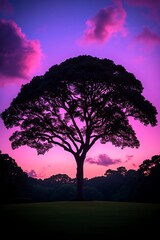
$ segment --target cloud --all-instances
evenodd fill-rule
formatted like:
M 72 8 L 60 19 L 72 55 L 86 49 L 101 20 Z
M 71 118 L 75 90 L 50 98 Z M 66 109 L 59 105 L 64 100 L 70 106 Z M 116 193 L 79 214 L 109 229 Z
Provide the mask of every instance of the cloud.
M 126 2 L 127 2 L 133 6 L 137 6 L 148 7 L 155 8 L 160 7 L 160 1 L 158 0 L 126 0 Z
M 135 39 L 137 42 L 141 42 L 141 43 L 146 45 L 147 46 L 155 47 L 156 46 L 160 44 L 160 35 L 159 35 L 156 33 L 152 31 L 147 27 L 145 27 L 141 33 L 137 35 Z
M 133 155 L 126 155 L 126 161 L 124 162 L 126 162 L 130 161 L 133 157 Z
M 159 13 L 160 7 L 160 0 L 125 0 L 126 2 L 132 6 L 139 7 L 144 7 L 148 8 L 150 12 L 152 17 L 155 18 L 157 18 L 159 14 L 158 11 Z
M 31 177 L 39 179 L 43 179 L 47 177 L 48 177 L 49 171 L 48 171 L 51 167 L 51 165 L 47 165 L 46 167 L 43 167 L 36 172 L 36 171 L 32 169 L 31 171 L 26 171 L 29 177 Z
M 3 77 L 7 77 L 7 79 L 12 79 L 9 81 L 14 82 L 16 78 L 18 78 L 27 79 L 34 69 L 39 65 L 42 54 L 40 44 L 38 40 L 28 40 L 25 35 L 13 20 L 5 20 L 1 19 L 0 22 L 0 42 L 1 40 L 0 49 L 0 75 L 2 76 L 0 79 L 0 85 L 5 84 L 4 80 L 5 78 Z
M 95 164 L 103 166 L 107 166 L 119 163 L 122 161 L 119 159 L 113 159 L 108 156 L 109 155 L 104 154 L 100 154 L 96 157 L 98 158 L 94 158 L 90 157 L 86 159 L 86 163 L 87 162 L 91 164 Z
M 137 167 L 135 163 L 132 163 L 132 165 L 135 169 Z
M 37 175 L 38 178 L 43 179 L 47 177 L 50 171 L 49 171 L 51 167 L 51 165 L 47 165 L 46 167 L 42 167 L 38 174 Z
M 37 178 L 37 173 L 34 171 L 36 170 L 32 170 L 28 172 L 27 170 L 28 177 L 29 176 L 30 177 Z
M 82 42 L 86 44 L 89 43 L 93 42 L 97 42 L 102 43 L 106 41 L 114 35 L 120 32 L 122 35 L 126 34 L 126 30 L 124 26 L 126 17 L 126 13 L 121 4 L 120 0 L 115 0 L 115 7 L 111 6 L 106 8 L 101 9 L 95 16 L 90 19 L 86 21 L 87 29 L 85 30 Z
M 9 14 L 13 12 L 13 8 L 11 4 L 10 5 L 9 1 L 5 0 L 0 0 L 0 12 L 1 12 L 5 14 Z

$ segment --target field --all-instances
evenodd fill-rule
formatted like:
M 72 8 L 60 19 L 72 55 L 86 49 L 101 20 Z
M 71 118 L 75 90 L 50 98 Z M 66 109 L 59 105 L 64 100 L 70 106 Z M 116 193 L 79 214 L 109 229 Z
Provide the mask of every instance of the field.
M 17 204 L 0 205 L 1 223 L 1 234 L 4 234 L 5 238 L 11 236 L 17 239 L 25 239 L 32 238 L 36 239 L 44 237 L 44 239 L 58 239 L 62 237 L 70 237 L 70 239 L 80 239 L 88 237 L 99 237 L 103 236 L 104 239 L 134 239 L 140 236 L 144 239 L 150 237 L 153 239 L 157 239 L 155 234 L 159 233 L 160 221 L 160 204 L 113 202 L 86 202 L 59 202 L 39 203 Z

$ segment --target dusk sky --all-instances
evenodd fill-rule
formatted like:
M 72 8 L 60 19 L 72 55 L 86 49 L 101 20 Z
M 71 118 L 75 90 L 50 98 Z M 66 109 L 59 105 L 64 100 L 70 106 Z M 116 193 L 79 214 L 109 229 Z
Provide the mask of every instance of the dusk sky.
M 115 64 L 120 64 L 126 68 L 126 70 L 132 73 L 141 81 L 144 88 L 143 95 L 157 108 L 158 114 L 157 118 L 158 124 L 156 127 L 146 126 L 137 121 L 133 121 L 132 125 L 140 142 L 140 146 L 138 149 L 126 148 L 123 149 L 114 147 L 110 142 L 104 145 L 97 142 L 88 153 L 84 168 L 84 177 L 90 178 L 96 176 L 102 176 L 108 168 L 115 169 L 118 167 L 123 166 L 129 169 L 137 169 L 144 159 L 149 159 L 154 155 L 160 155 L 160 65 L 160 0 L 57 0 L 26 0 L 22 1 L 16 0 L 0 0 L 0 113 L 9 107 L 10 103 L 17 95 L 22 85 L 30 81 L 35 75 L 43 75 L 51 66 L 62 62 L 69 58 L 81 55 L 90 55 L 101 58 L 107 58 L 113 60 Z M 37 151 L 26 146 L 13 150 L 9 139 L 14 129 L 7 129 L 0 118 L 0 150 L 14 158 L 19 166 L 30 175 L 42 179 L 58 173 L 64 173 L 74 178 L 76 175 L 76 163 L 72 155 L 66 152 L 61 147 L 55 147 L 50 150 L 44 155 L 37 155 Z

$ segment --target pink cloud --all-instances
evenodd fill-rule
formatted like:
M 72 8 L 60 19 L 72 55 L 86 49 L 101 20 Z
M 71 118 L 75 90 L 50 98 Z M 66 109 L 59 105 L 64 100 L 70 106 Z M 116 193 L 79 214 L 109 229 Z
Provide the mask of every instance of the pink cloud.
M 135 163 L 132 163 L 132 165 L 135 169 L 137 167 Z
M 1 18 L 0 23 L 0 38 L 1 42 L 0 47 L 0 75 L 2 76 L 0 81 L 0 85 L 5 84 L 4 79 L 6 79 L 5 77 L 9 78 L 11 82 L 15 82 L 16 77 L 17 78 L 22 78 L 26 79 L 30 76 L 28 75 L 33 72 L 35 68 L 39 65 L 42 54 L 39 41 L 37 40 L 28 40 L 25 35 L 13 20 L 2 20 Z
M 160 44 L 160 35 L 159 35 L 156 33 L 152 31 L 147 27 L 145 27 L 141 33 L 136 36 L 135 40 L 142 43 L 142 44 L 146 44 L 145 45 L 153 47 Z
M 133 156 L 134 155 L 126 155 L 126 161 L 124 162 L 127 162 L 131 160 L 132 160 Z
M 4 0 L 0 0 L 0 12 L 7 14 L 8 14 L 13 12 L 13 8 L 12 5 L 8 2 L 10 1 Z
M 124 26 L 126 17 L 126 13 L 122 6 L 121 2 L 119 0 L 115 0 L 115 6 L 109 6 L 111 7 L 101 9 L 94 17 L 86 21 L 87 28 L 84 33 L 83 39 L 83 43 L 98 42 L 102 43 L 106 41 L 114 35 L 120 32 L 122 35 L 126 34 L 126 30 Z
M 46 178 L 49 174 L 49 176 L 52 174 L 48 173 L 51 171 L 51 165 L 47 165 L 46 167 L 43 167 L 37 171 L 37 178 L 42 179 Z
M 86 159 L 86 163 L 87 162 L 91 164 L 95 164 L 103 166 L 107 166 L 119 163 L 122 161 L 119 159 L 114 159 L 110 158 L 107 154 L 100 154 L 96 157 L 98 158 L 94 158 L 90 157 Z

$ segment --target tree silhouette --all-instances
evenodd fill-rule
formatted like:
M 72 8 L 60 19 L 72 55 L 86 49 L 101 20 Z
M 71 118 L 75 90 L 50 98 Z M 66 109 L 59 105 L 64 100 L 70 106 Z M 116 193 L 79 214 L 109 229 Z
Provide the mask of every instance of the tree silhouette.
M 151 160 L 148 159 L 143 161 L 143 162 L 139 167 L 138 171 L 142 174 L 145 174 L 143 175 L 148 176 L 150 173 L 153 167 L 160 165 L 160 155 L 156 155 L 152 156 Z
M 1 191 L 0 198 L 0 202 L 11 201 L 16 201 L 29 200 L 30 194 L 30 187 L 28 181 L 28 177 L 27 173 L 23 172 L 23 170 L 17 164 L 14 159 L 9 156 L 8 154 L 3 154 L 0 150 L 0 187 Z
M 14 132 L 10 139 L 13 149 L 21 146 L 26 145 L 37 150 L 38 154 L 43 154 L 55 145 L 59 146 L 73 155 L 77 164 L 77 200 L 83 200 L 83 167 L 87 152 L 98 140 L 103 144 L 109 142 L 118 147 L 139 147 L 139 142 L 133 129 L 129 121 L 130 116 L 146 125 L 150 124 L 154 127 L 157 123 L 156 116 L 157 112 L 155 107 L 148 101 L 142 95 L 143 88 L 141 82 L 131 73 L 127 72 L 123 66 L 114 64 L 114 62 L 108 59 L 101 59 L 94 57 L 85 55 L 68 59 L 60 64 L 52 66 L 43 76 L 35 76 L 30 83 L 23 85 L 18 95 L 12 102 L 9 108 L 4 111 L 1 116 L 7 128 L 20 127 L 20 130 Z

